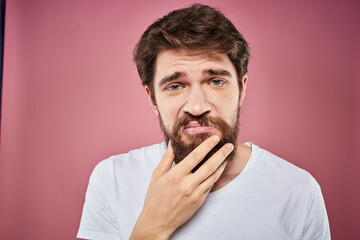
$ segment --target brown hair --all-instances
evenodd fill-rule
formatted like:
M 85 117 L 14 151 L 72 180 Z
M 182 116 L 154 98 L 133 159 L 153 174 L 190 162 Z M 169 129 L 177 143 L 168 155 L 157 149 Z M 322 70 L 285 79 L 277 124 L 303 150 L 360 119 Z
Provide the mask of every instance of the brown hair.
M 163 50 L 176 49 L 184 49 L 195 50 L 205 52 L 217 52 L 227 54 L 234 66 L 237 72 L 240 90 L 242 87 L 241 77 L 247 72 L 247 67 L 250 55 L 248 44 L 241 34 L 237 30 L 231 22 L 218 10 L 208 6 L 199 4 L 195 4 L 190 7 L 176 10 L 171 12 L 167 15 L 150 25 L 141 37 L 134 50 L 133 55 L 143 85 L 149 88 L 152 98 L 155 99 L 153 85 L 156 58 L 158 53 Z

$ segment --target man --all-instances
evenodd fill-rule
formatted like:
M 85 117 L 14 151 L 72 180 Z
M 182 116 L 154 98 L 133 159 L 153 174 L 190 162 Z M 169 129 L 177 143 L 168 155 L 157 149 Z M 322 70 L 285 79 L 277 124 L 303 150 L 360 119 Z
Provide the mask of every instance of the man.
M 197 4 L 190 7 L 173 11 L 151 25 L 144 33 L 134 51 L 134 59 L 151 105 L 158 117 L 166 139 L 164 143 L 154 145 L 112 157 L 98 164 L 92 173 L 87 192 L 78 237 L 90 239 L 330 239 L 328 220 L 320 187 L 310 174 L 283 160 L 251 143 L 242 144 L 237 141 L 239 111 L 245 96 L 247 81 L 247 66 L 250 54 L 247 42 L 228 19 L 218 11 L 207 6 Z

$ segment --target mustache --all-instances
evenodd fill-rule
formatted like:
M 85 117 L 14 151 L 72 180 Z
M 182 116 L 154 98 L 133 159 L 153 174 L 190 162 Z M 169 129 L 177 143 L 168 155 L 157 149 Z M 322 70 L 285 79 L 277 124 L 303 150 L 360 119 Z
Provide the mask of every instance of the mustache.
M 222 118 L 217 116 L 213 117 L 205 114 L 198 116 L 194 116 L 187 113 L 179 119 L 173 127 L 173 130 L 168 139 L 172 139 L 172 143 L 175 153 L 175 157 L 174 161 L 178 163 L 194 150 L 200 143 L 204 141 L 209 137 L 210 137 L 210 133 L 200 133 L 192 136 L 188 136 L 188 139 L 190 139 L 190 143 L 186 144 L 181 141 L 182 136 L 181 132 L 183 125 L 184 127 L 192 121 L 196 121 L 199 125 L 204 126 L 209 126 L 216 127 L 222 135 L 220 142 L 216 145 L 192 171 L 194 172 L 227 142 L 232 142 L 236 147 L 237 131 L 237 124 L 233 127 L 229 124 L 225 122 Z M 236 151 L 233 151 L 225 160 L 233 159 Z
M 218 124 L 219 120 L 215 117 L 211 117 L 205 114 L 197 116 L 194 116 L 188 113 L 186 113 L 182 118 L 178 120 L 177 124 L 175 125 L 175 129 L 179 129 L 181 126 L 185 126 L 191 122 L 194 121 L 198 122 L 199 125 L 204 126 L 208 126 L 212 125 L 216 126 Z

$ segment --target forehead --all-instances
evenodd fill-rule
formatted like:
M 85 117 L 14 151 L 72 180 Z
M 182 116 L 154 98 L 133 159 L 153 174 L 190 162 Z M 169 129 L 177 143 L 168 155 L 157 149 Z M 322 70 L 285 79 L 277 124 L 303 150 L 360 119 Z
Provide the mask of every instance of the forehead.
M 155 65 L 154 81 L 157 82 L 164 77 L 170 74 L 173 74 L 177 72 L 183 73 L 185 75 L 199 76 L 206 73 L 210 70 L 215 71 L 225 71 L 229 72 L 231 76 L 236 77 L 236 71 L 232 63 L 227 55 L 222 53 L 207 53 L 191 50 L 179 49 L 163 50 L 158 54 Z

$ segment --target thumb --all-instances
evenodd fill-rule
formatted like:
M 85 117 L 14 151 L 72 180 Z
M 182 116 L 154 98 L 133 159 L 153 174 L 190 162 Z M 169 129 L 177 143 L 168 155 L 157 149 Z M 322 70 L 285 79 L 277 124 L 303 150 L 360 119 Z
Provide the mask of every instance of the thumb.
M 163 156 L 158 165 L 154 171 L 154 175 L 157 177 L 159 177 L 161 176 L 170 170 L 171 167 L 174 159 L 174 154 L 172 146 L 170 140 L 166 151 Z

